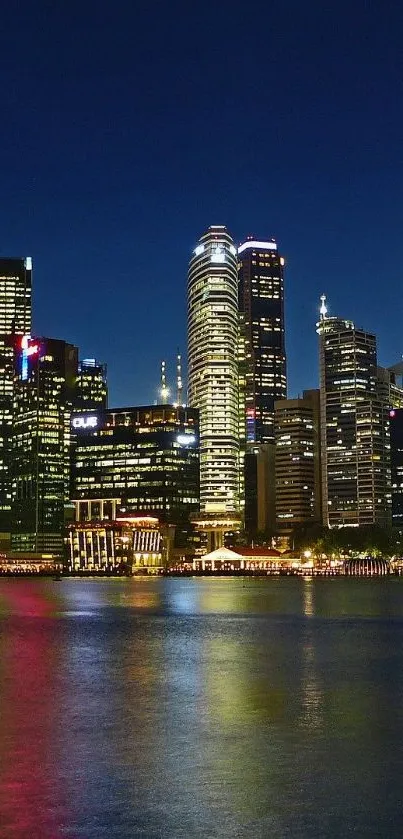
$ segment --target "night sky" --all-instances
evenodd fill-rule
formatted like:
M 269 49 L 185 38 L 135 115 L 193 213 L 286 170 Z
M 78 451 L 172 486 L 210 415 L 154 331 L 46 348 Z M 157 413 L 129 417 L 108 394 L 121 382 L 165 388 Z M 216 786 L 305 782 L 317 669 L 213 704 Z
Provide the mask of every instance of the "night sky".
M 175 2 L 79 0 L 66 2 L 16 1 L 2 4 L 0 64 L 1 70 L 1 155 L 0 254 L 34 257 L 34 332 L 77 343 L 82 357 L 94 356 L 108 363 L 111 405 L 150 403 L 157 397 L 160 358 L 166 358 L 172 374 L 177 345 L 186 353 L 186 277 L 188 260 L 199 236 L 211 224 L 226 224 L 238 242 L 248 234 L 276 238 L 286 261 L 286 324 L 290 396 L 317 385 L 317 350 L 314 326 L 321 292 L 328 293 L 330 313 L 342 315 L 379 334 L 379 362 L 392 365 L 403 353 L 402 314 L 403 244 L 403 4 L 396 2 L 332 2 L 294 0 L 274 2 Z

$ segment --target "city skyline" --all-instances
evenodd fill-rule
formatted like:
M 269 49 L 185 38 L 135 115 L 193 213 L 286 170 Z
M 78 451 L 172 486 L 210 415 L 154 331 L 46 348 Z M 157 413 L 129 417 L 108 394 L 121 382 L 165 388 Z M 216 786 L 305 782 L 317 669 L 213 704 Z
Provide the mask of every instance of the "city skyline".
M 35 269 L 34 334 L 53 334 L 82 348 L 83 355 L 108 360 L 112 404 L 154 401 L 160 358 L 173 357 L 181 338 L 183 355 L 186 325 L 185 294 L 187 263 L 200 231 L 210 224 L 226 224 L 236 244 L 252 233 L 279 241 L 287 264 L 286 332 L 290 396 L 317 384 L 315 325 L 319 295 L 327 292 L 331 309 L 379 335 L 380 364 L 393 364 L 401 355 L 399 290 L 403 266 L 400 243 L 403 206 L 399 103 L 402 91 L 400 65 L 402 10 L 339 3 L 333 10 L 315 2 L 308 8 L 292 0 L 287 6 L 262 7 L 247 27 L 242 10 L 222 3 L 212 19 L 207 11 L 178 1 L 158 12 L 125 4 L 118 10 L 102 2 L 97 7 L 48 9 L 45 4 L 8 4 L 4 21 L 5 41 L 0 61 L 4 81 L 3 200 L 0 210 L 2 254 L 32 254 Z M 154 339 L 150 344 L 145 314 L 152 314 Z M 301 322 L 307 324 L 303 344 L 297 339 Z M 387 285 L 390 299 L 378 291 Z M 394 320 L 390 300 L 395 300 Z

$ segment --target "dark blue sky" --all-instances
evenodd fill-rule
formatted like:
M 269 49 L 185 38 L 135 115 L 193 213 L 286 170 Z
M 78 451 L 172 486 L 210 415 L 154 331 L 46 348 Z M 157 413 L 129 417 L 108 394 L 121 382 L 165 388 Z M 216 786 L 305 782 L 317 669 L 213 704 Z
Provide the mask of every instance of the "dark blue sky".
M 314 328 L 320 292 L 327 292 L 332 312 L 348 317 L 379 335 L 379 362 L 393 364 L 403 352 L 402 317 L 403 243 L 403 5 L 396 2 L 300 2 L 211 2 L 71 0 L 67 3 L 14 1 L 3 5 L 0 41 L 1 95 L 1 161 L 0 252 L 4 255 L 32 255 L 34 262 L 34 331 L 78 343 L 82 356 L 95 356 L 108 363 L 112 405 L 151 402 L 156 398 L 160 358 L 174 359 L 177 345 L 186 352 L 186 277 L 188 258 L 200 234 L 210 223 L 227 224 L 237 241 L 252 232 L 260 237 L 275 236 L 287 261 L 286 288 L 287 341 L 290 395 L 317 384 L 317 349 Z

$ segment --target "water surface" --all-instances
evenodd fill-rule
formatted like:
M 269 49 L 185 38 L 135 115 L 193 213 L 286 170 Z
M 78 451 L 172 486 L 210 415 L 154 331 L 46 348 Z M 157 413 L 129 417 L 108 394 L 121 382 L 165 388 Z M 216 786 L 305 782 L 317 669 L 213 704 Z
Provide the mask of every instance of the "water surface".
M 332 837 L 401 837 L 401 785 L 403 751 L 403 579 L 380 580 L 271 578 L 267 579 L 158 579 L 114 580 L 0 580 L 0 836 L 6 839 L 118 839 L 214 839 L 259 839 Z

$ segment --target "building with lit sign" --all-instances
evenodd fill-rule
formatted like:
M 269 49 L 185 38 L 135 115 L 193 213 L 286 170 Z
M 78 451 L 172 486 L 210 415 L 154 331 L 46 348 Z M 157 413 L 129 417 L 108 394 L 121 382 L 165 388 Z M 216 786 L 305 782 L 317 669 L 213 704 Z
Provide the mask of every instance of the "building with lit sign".
M 390 372 L 377 366 L 376 336 L 358 328 L 350 321 L 327 315 L 326 301 L 323 295 L 320 320 L 317 325 L 320 347 L 321 452 L 322 466 L 323 522 L 331 526 L 378 524 L 387 527 L 391 521 L 389 409 L 403 396 L 403 390 L 397 387 Z
M 105 364 L 100 363 L 95 359 L 85 359 L 79 362 L 75 391 L 74 404 L 74 410 L 84 412 L 107 409 L 108 403 L 107 369 Z
M 241 336 L 244 346 L 243 379 L 244 399 L 246 416 L 245 493 L 245 528 L 252 536 L 264 522 L 264 530 L 272 524 L 270 511 L 262 520 L 262 496 L 267 497 L 274 493 L 274 472 L 261 467 L 274 460 L 274 451 L 269 448 L 274 445 L 274 402 L 287 396 L 284 302 L 284 258 L 279 254 L 277 244 L 274 240 L 260 240 L 250 235 L 238 248 L 238 290 Z M 264 486 L 261 480 L 257 485 L 258 472 L 261 477 L 264 473 L 272 486 Z M 263 446 L 269 447 L 265 452 Z
M 12 452 L 12 533 L 11 540 L 13 551 L 20 552 L 35 551 L 61 555 L 63 551 L 64 525 L 64 509 L 69 497 L 70 446 L 71 438 L 70 421 L 77 373 L 78 351 L 76 347 L 59 340 L 48 338 L 30 338 L 23 336 L 16 348 L 15 359 L 13 445 Z
M 32 261 L 30 257 L 24 258 L 0 258 L 0 426 L 0 544 L 9 540 L 11 525 L 12 478 L 11 473 L 13 400 L 14 384 L 14 342 L 31 331 L 31 307 Z
M 152 406 L 110 409 L 92 414 L 74 414 L 71 419 L 73 438 L 71 482 L 71 498 L 76 505 L 76 522 L 118 521 L 123 516 L 155 516 L 162 525 L 176 525 L 175 543 L 180 547 L 185 544 L 189 533 L 189 516 L 199 510 L 199 435 L 197 410 L 181 406 L 158 405 Z
M 303 398 L 291 399 L 283 399 L 275 402 L 275 488 L 276 532 L 283 536 L 289 536 L 297 525 L 311 521 L 322 522 L 321 490 L 320 431 L 320 390 L 303 391 Z
M 192 408 L 197 408 L 200 413 L 200 507 L 203 518 L 229 515 L 232 520 L 240 512 L 240 455 L 238 393 L 238 312 L 237 288 L 238 284 L 236 248 L 225 226 L 211 226 L 200 239 L 190 261 L 188 276 L 188 401 Z

